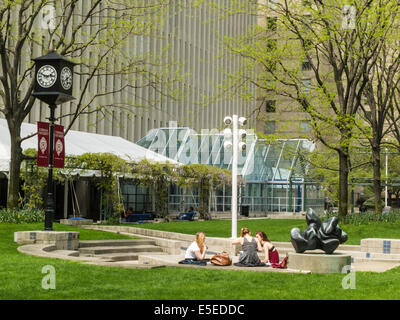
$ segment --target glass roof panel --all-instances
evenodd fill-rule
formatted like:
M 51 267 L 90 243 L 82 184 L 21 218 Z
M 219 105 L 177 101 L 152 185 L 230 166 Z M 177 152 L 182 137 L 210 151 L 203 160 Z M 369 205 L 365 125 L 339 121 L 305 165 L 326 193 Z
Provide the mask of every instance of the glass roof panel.
M 278 140 L 273 143 L 260 139 L 259 140 L 255 134 L 251 133 L 246 136 L 246 150 L 239 153 L 238 162 L 238 171 L 246 181 L 263 181 L 282 180 L 287 181 L 292 174 L 296 177 L 303 175 L 306 169 L 303 164 L 296 160 L 297 149 L 300 148 L 311 152 L 315 146 L 313 142 L 303 139 Z M 188 164 L 201 163 L 216 166 L 224 169 L 231 169 L 232 163 L 232 149 L 228 150 L 224 148 L 224 137 L 222 133 L 218 132 L 214 132 L 198 134 L 194 131 L 188 128 L 163 128 L 152 130 L 144 137 L 137 142 L 140 145 L 174 159 L 184 164 Z

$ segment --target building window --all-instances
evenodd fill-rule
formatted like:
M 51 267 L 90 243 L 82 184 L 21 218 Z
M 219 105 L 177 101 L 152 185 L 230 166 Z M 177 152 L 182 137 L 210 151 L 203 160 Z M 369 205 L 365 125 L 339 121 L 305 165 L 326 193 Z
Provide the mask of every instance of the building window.
M 264 133 L 267 134 L 274 134 L 275 132 L 275 121 L 267 121 L 265 122 L 265 126 Z
M 266 26 L 267 26 L 267 30 L 270 31 L 276 31 L 277 29 L 277 17 L 267 17 Z
M 306 58 L 302 61 L 301 67 L 302 71 L 312 70 L 311 69 L 311 65 L 310 61 Z
M 266 107 L 265 110 L 267 113 L 275 112 L 276 110 L 276 101 L 274 100 L 267 100 L 265 104 Z
M 267 0 L 268 6 L 270 9 L 277 9 L 277 6 L 278 0 Z
M 275 39 L 267 39 L 266 41 L 266 45 L 267 51 L 272 51 L 276 50 L 277 46 L 277 40 Z
M 121 184 L 121 191 L 125 209 L 132 208 L 134 212 L 145 212 L 152 211 L 152 202 L 151 193 L 149 189 L 132 183 L 133 182 L 125 181 Z
M 308 93 L 311 91 L 311 79 L 309 78 L 307 79 L 303 79 L 301 82 L 301 88 L 303 92 Z
M 300 121 L 300 129 L 302 133 L 309 133 L 311 130 L 311 125 L 309 120 L 304 120 Z

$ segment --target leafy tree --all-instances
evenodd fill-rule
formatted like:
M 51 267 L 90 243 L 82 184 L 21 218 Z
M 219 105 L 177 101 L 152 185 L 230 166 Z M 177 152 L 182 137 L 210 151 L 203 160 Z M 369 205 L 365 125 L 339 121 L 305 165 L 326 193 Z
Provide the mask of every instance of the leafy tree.
M 360 128 L 368 143 L 371 153 L 371 161 L 373 169 L 373 184 L 375 203 L 375 213 L 378 214 L 382 212 L 382 206 L 381 195 L 382 191 L 381 182 L 381 160 L 382 144 L 389 134 L 397 129 L 397 119 L 394 113 L 394 101 L 397 92 L 400 79 L 399 75 L 400 71 L 400 52 L 398 49 L 398 44 L 399 36 L 398 27 L 393 26 L 391 34 L 387 35 L 375 64 L 369 73 L 364 73 L 364 77 L 369 80 L 364 90 L 364 101 L 360 100 L 360 112 L 365 122 L 364 126 Z M 393 15 L 398 15 L 398 8 L 390 8 Z
M 350 169 L 350 147 L 355 137 L 354 128 L 359 127 L 357 115 L 365 89 L 370 82 L 369 76 L 382 52 L 386 40 L 389 36 L 397 18 L 398 6 L 397 1 L 354 0 L 348 7 L 348 1 L 338 0 L 313 0 L 308 2 L 283 0 L 275 2 L 271 5 L 270 1 L 258 3 L 253 13 L 258 16 L 260 23 L 239 38 L 226 37 L 224 41 L 226 47 L 247 61 L 240 74 L 232 74 L 226 88 L 234 88 L 236 93 L 244 97 L 249 97 L 252 89 L 257 87 L 257 94 L 252 98 L 259 101 L 276 97 L 293 102 L 294 109 L 308 115 L 313 132 L 313 137 L 327 148 L 338 154 L 338 171 L 339 216 L 344 217 L 348 211 L 348 184 Z M 274 28 L 268 23 L 264 22 L 274 18 Z M 237 10 L 245 10 L 238 5 Z
M 157 163 L 146 160 L 143 160 L 139 162 L 131 164 L 132 173 L 134 174 L 138 183 L 152 189 L 155 200 L 156 210 L 159 215 L 165 219 L 168 215 L 168 202 L 169 188 L 172 183 L 176 183 L 176 175 L 177 165 L 169 163 Z
M 190 165 L 185 165 L 178 168 L 178 185 L 189 188 L 197 187 L 199 191 L 199 205 L 198 209 L 201 219 L 210 219 L 209 210 L 210 193 L 214 187 L 231 184 L 231 172 L 228 170 L 221 169 L 217 167 L 204 164 L 192 164 Z

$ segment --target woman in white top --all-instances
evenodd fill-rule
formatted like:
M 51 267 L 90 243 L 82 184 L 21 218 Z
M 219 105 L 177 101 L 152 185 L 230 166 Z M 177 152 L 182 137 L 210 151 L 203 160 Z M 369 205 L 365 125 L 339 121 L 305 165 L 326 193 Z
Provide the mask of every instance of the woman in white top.
M 191 244 L 187 249 L 185 255 L 185 259 L 188 260 L 196 260 L 198 261 L 205 260 L 206 251 L 208 248 L 206 244 L 205 243 L 205 233 L 201 232 L 198 232 L 195 237 L 195 241 L 191 243 Z

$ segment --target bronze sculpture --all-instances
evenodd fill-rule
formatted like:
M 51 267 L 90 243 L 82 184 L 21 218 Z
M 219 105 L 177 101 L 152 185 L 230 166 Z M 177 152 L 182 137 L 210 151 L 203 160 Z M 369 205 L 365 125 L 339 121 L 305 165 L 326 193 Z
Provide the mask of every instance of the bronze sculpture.
M 308 227 L 302 233 L 299 228 L 293 228 L 291 231 L 291 242 L 297 254 L 298 253 L 302 253 L 307 250 L 322 249 L 325 253 L 329 254 L 333 253 L 340 244 L 346 242 L 348 238 L 347 234 L 338 226 L 338 217 L 333 217 L 329 218 L 322 223 L 320 219 L 313 209 L 309 208 L 306 214 L 306 219 Z

